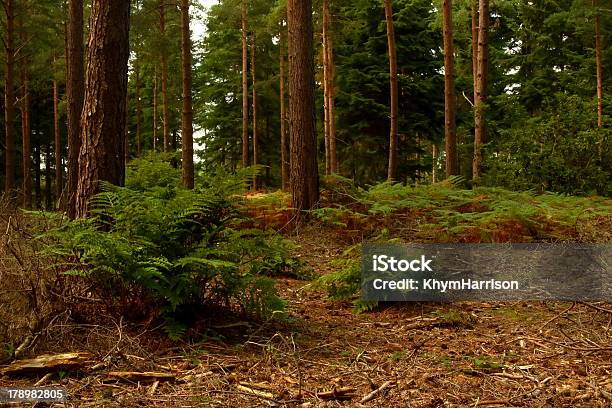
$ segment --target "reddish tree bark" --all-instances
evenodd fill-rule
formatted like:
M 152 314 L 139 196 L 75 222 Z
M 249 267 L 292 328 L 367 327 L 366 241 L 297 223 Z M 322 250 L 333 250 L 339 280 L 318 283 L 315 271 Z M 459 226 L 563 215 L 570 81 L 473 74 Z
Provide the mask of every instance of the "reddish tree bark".
M 4 3 L 6 18 L 5 24 L 6 28 L 6 34 L 4 43 L 6 52 L 5 59 L 6 66 L 5 81 L 5 179 L 5 191 L 9 197 L 13 195 L 15 187 L 16 150 L 15 141 L 14 116 L 14 105 L 15 101 L 14 90 L 14 74 L 15 52 L 14 36 L 15 32 L 15 5 L 13 0 L 6 0 Z
M 161 76 L 162 98 L 163 108 L 162 106 L 163 124 L 163 150 L 167 153 L 170 149 L 170 128 L 168 92 L 168 60 L 165 45 L 161 48 Z M 166 29 L 166 25 L 165 0 L 161 0 L 160 5 L 160 34 L 163 40 L 165 39 Z
M 454 58 L 452 10 L 452 0 L 443 0 L 443 30 L 445 78 L 445 149 L 446 155 L 445 159 L 446 177 L 458 174 L 458 167 L 455 114 L 456 97 L 454 79 Z
M 73 219 L 76 215 L 76 194 L 78 182 L 78 159 L 81 145 L 80 122 L 84 96 L 84 56 L 83 33 L 83 0 L 68 0 L 67 36 L 66 43 L 66 85 L 67 107 L 68 143 L 67 177 L 66 196 L 65 202 L 68 216 Z
M 326 120 L 327 142 L 329 152 L 328 156 L 329 166 L 328 174 L 337 173 L 338 169 L 337 153 L 336 148 L 335 113 L 335 105 L 334 100 L 335 96 L 334 85 L 334 78 L 335 74 L 333 52 L 333 42 L 330 30 L 331 17 L 329 0 L 323 0 L 323 31 L 322 35 L 323 39 L 324 65 L 324 93 Z
M 595 12 L 595 45 L 596 67 L 597 94 L 598 118 L 598 126 L 599 128 L 603 127 L 603 78 L 602 57 L 601 34 L 601 28 L 600 13 L 598 9 Z M 598 8 L 598 0 L 594 0 L 593 3 L 594 7 Z
M 243 167 L 249 166 L 249 137 L 248 133 L 249 119 L 248 84 L 248 56 L 247 33 L 247 11 L 246 0 L 241 0 L 241 23 L 242 27 L 241 31 L 242 37 L 242 163 Z
M 473 99 L 475 103 L 477 95 L 477 89 L 478 53 L 478 0 L 471 0 L 471 28 L 472 36 L 471 40 L 472 46 L 472 64 L 473 86 Z
M 281 153 L 281 171 L 282 189 L 286 191 L 290 190 L 290 173 L 289 158 L 290 154 L 289 149 L 289 141 L 287 135 L 286 122 L 287 118 L 285 100 L 285 48 L 285 30 L 283 22 L 281 22 L 279 48 L 279 57 L 280 77 L 279 81 L 280 115 Z
M 134 71 L 135 69 L 135 83 L 136 123 L 136 143 L 137 157 L 142 157 L 142 143 L 143 145 L 142 136 L 142 114 L 141 91 L 140 68 L 136 61 Z
M 388 180 L 392 181 L 396 179 L 397 173 L 398 147 L 397 145 L 398 139 L 398 93 L 397 70 L 397 60 L 395 38 L 393 24 L 393 12 L 391 0 L 384 0 L 385 15 L 386 19 L 387 35 L 390 75 L 390 136 L 389 151 L 388 174 Z
M 31 208 L 32 185 L 32 181 L 30 173 L 31 169 L 31 148 L 30 144 L 31 140 L 30 109 L 29 76 L 28 75 L 27 67 L 28 65 L 26 60 L 21 67 L 21 84 L 23 92 L 21 98 L 21 110 L 22 132 L 22 156 L 23 182 L 22 186 L 23 204 L 24 208 Z
M 257 126 L 257 96 L 256 83 L 257 85 L 256 76 L 256 40 L 254 32 L 251 36 L 251 62 L 252 84 L 252 132 L 253 154 L 253 164 L 255 165 L 259 164 L 259 145 Z M 256 175 L 253 180 L 253 189 L 256 190 L 259 188 L 259 177 Z
M 158 88 L 157 69 L 155 69 L 154 76 L 152 103 L 153 103 L 152 132 L 152 151 L 156 151 L 157 147 L 157 143 L 158 139 L 157 132 L 158 124 L 157 126 L 158 108 Z
M 54 115 L 54 136 L 55 170 L 56 198 L 59 200 L 62 194 L 63 188 L 62 154 L 60 125 L 59 116 L 59 96 L 58 83 L 54 79 L 53 84 Z
M 322 50 L 321 50 L 323 62 L 323 87 L 324 101 L 323 105 L 324 109 L 324 118 L 323 125 L 324 131 L 324 146 L 325 168 L 325 175 L 331 174 L 330 145 L 330 128 L 329 109 L 328 86 L 328 54 L 326 48 L 326 39 L 325 16 L 323 22 L 322 45 Z M 325 0 L 323 3 L 323 7 L 325 7 Z M 325 12 L 323 9 L 323 15 Z
M 191 43 L 189 21 L 189 0 L 181 0 L 181 41 L 182 85 L 183 90 L 182 101 L 182 129 L 181 133 L 182 139 L 182 181 L 185 188 L 194 189 L 193 138 L 193 117 L 191 87 L 192 80 L 191 65 Z
M 479 5 L 478 53 L 477 64 L 477 92 L 474 104 L 475 114 L 475 133 L 474 144 L 473 169 L 473 180 L 478 181 L 482 175 L 482 146 L 486 140 L 486 128 L 485 109 L 487 86 L 488 56 L 488 37 L 489 15 L 489 0 L 480 0 Z
M 317 160 L 316 137 L 314 119 L 314 71 L 313 48 L 312 0 L 287 0 L 289 38 L 288 39 L 289 63 L 289 108 L 290 118 L 292 206 L 298 211 L 298 219 L 304 216 L 303 211 L 313 208 L 319 200 L 319 185 Z
M 99 181 L 106 181 L 120 186 L 124 172 L 124 143 L 126 119 L 127 69 L 129 50 L 129 24 L 130 0 L 92 0 L 89 26 L 88 61 L 86 76 L 85 100 L 81 120 L 81 133 L 82 143 L 79 159 L 79 179 L 77 191 L 77 217 L 84 217 L 88 214 L 89 199 L 99 191 Z

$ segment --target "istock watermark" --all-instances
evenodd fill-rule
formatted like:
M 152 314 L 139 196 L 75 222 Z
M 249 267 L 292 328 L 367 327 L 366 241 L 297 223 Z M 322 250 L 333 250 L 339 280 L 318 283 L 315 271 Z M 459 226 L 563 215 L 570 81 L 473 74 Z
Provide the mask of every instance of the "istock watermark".
M 362 301 L 446 301 L 469 300 L 597 300 L 612 301 L 612 245 L 562 243 L 564 244 L 408 244 L 404 245 L 390 244 L 365 244 L 362 249 Z

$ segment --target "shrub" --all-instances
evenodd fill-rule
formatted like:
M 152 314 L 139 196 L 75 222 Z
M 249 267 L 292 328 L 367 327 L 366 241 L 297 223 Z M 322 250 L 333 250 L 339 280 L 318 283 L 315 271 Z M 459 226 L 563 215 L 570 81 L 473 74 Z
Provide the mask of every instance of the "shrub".
M 111 307 L 120 312 L 145 315 L 153 310 L 160 310 L 166 319 L 168 332 L 176 334 L 182 333 L 180 325 L 190 311 L 206 303 L 237 309 L 247 314 L 264 317 L 282 309 L 283 303 L 277 296 L 272 279 L 265 275 L 273 274 L 272 265 L 291 265 L 286 244 L 277 238 L 271 238 L 263 231 L 238 229 L 243 219 L 235 204 L 233 196 L 246 182 L 238 175 L 230 176 L 226 174 L 223 182 L 207 181 L 207 187 L 194 191 L 178 187 L 179 172 L 157 157 L 151 156 L 131 164 L 125 188 L 103 183 L 102 192 L 91 199 L 91 218 L 73 221 L 46 234 L 53 242 L 46 250 L 63 258 L 64 273 L 90 279 L 102 293 Z

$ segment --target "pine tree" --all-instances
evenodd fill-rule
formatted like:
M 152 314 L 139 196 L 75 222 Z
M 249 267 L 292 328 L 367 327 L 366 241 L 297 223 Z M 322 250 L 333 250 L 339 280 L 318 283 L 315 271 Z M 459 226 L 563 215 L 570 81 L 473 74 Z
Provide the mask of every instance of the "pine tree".
M 291 150 L 291 175 L 292 205 L 298 212 L 298 219 L 304 216 L 303 211 L 312 209 L 316 204 L 319 198 L 319 186 L 314 118 L 314 70 L 313 47 L 312 0 L 288 0 L 287 5 L 288 22 L 289 76 L 289 103 Z
M 181 130 L 182 150 L 182 180 L 183 186 L 190 189 L 194 188 L 193 138 L 193 117 L 191 87 L 192 82 L 191 63 L 191 48 L 189 6 L 189 0 L 181 0 L 181 44 L 182 66 L 182 84 L 183 88 L 182 99 L 182 118 L 181 122 L 182 126 Z
M 70 218 L 76 218 L 76 195 L 79 177 L 78 173 L 79 169 L 78 161 L 81 144 L 80 118 L 84 97 L 84 56 L 83 33 L 83 0 L 68 0 L 68 12 L 66 34 L 66 88 L 67 110 L 68 141 L 67 176 L 67 196 L 65 200 L 67 213 Z
M 445 140 L 446 162 L 446 178 L 458 174 L 457 142 L 456 137 L 455 107 L 456 101 L 454 75 L 454 57 L 453 34 L 452 0 L 443 0 L 443 25 L 445 81 Z
M 393 15 L 392 0 L 384 0 L 387 34 L 389 64 L 390 88 L 390 129 L 389 152 L 388 173 L 387 178 L 392 181 L 396 179 L 397 172 L 398 148 L 398 86 L 397 61 L 395 37 L 393 23 Z
M 119 0 L 111 2 L 104 0 L 92 0 L 91 8 L 89 42 L 87 57 L 86 85 L 83 112 L 81 119 L 81 137 L 83 142 L 79 157 L 79 179 L 77 191 L 77 217 L 84 217 L 88 214 L 89 199 L 99 191 L 99 181 L 106 181 L 117 185 L 121 185 L 124 172 L 124 142 L 126 119 L 127 69 L 129 51 L 129 26 L 130 0 Z M 110 82 L 114 86 L 107 86 Z

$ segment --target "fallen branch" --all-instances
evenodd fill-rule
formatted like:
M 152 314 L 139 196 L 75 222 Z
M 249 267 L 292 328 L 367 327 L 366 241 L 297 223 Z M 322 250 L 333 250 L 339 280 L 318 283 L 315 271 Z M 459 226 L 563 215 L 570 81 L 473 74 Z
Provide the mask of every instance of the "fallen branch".
M 106 380 L 115 380 L 127 382 L 148 382 L 175 381 L 175 375 L 170 373 L 152 372 L 108 372 Z
M 363 397 L 360 401 L 361 404 L 365 403 L 373 399 L 379 394 L 386 389 L 391 387 L 395 385 L 395 381 L 385 381 L 380 387 L 373 391 Z
M 5 375 L 39 374 L 63 370 L 67 371 L 72 370 L 82 369 L 93 360 L 93 355 L 86 352 L 76 352 L 74 353 L 67 353 L 52 355 L 41 355 L 33 359 L 19 360 L 15 361 L 0 372 Z
M 258 390 L 250 387 L 238 384 L 236 387 L 239 390 L 246 393 L 251 394 L 255 396 L 270 400 L 271 400 L 275 397 L 272 393 L 265 391 Z
M 604 308 L 588 302 L 580 301 L 579 303 L 586 306 L 605 313 L 612 314 L 612 310 Z
M 350 399 L 355 396 L 356 389 L 349 387 L 345 387 L 343 388 L 335 388 L 329 391 L 319 392 L 316 393 L 316 396 L 321 399 L 329 399 L 327 400 L 336 399 L 340 400 L 345 399 Z

